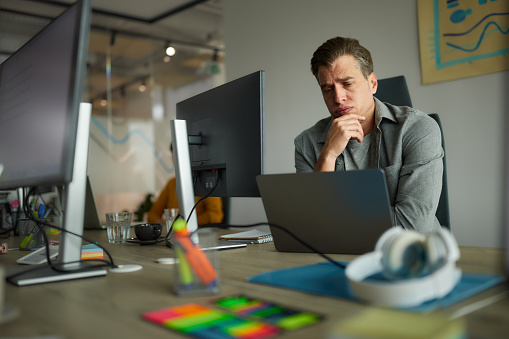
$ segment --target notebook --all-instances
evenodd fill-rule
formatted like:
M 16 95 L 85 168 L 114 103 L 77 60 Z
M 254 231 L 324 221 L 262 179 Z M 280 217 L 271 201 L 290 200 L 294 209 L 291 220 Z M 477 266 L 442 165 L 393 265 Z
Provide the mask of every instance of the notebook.
M 258 229 L 252 229 L 252 230 L 241 232 L 230 234 L 220 236 L 220 239 L 222 239 L 233 242 L 239 242 L 249 244 L 256 244 L 270 242 L 272 241 L 272 236 L 270 232 L 265 232 Z
M 144 313 L 143 318 L 148 321 L 194 338 L 206 339 L 237 338 L 270 338 L 316 324 L 324 320 L 324 316 L 314 313 L 289 307 L 273 302 L 241 295 L 234 295 L 221 298 L 212 301 L 213 305 L 205 305 L 190 303 L 179 305 Z
M 384 173 L 380 170 L 361 170 L 355 171 L 323 172 L 257 175 L 257 182 L 268 222 L 285 228 L 322 253 L 353 254 L 361 254 L 373 251 L 377 241 L 383 232 L 392 226 L 390 207 Z M 312 252 L 312 250 L 302 244 L 282 230 L 272 225 L 270 227 L 276 250 L 284 252 Z

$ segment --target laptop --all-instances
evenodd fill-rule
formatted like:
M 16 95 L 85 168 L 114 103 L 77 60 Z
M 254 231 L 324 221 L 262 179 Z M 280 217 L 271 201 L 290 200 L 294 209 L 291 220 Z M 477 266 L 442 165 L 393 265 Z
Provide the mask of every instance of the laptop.
M 383 170 L 369 170 L 281 174 L 257 175 L 257 182 L 268 222 L 285 228 L 322 253 L 335 254 L 361 254 L 373 251 L 377 241 L 383 232 L 392 227 L 390 206 L 385 178 Z M 312 250 L 302 244 L 285 232 L 273 226 L 270 226 L 276 250 L 283 252 L 312 252 Z
M 97 207 L 93 193 L 90 182 L 89 178 L 87 175 L 86 190 L 85 204 L 84 223 L 84 229 L 90 230 L 91 229 L 106 229 L 105 224 L 104 226 L 101 222 L 98 214 Z

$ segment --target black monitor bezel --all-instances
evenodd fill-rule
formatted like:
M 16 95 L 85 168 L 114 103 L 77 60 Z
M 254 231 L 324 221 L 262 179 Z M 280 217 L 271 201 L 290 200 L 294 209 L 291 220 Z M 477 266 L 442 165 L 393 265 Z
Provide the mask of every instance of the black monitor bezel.
M 55 18 L 49 22 L 46 26 L 3 62 L 0 66 L 0 80 L 2 71 L 13 60 L 20 54 L 25 52 L 48 32 L 50 27 L 69 14 L 70 11 L 75 11 L 74 30 L 75 32 L 72 46 L 70 46 L 72 53 L 71 68 L 69 74 L 70 78 L 69 82 L 70 86 L 69 90 L 71 94 L 68 97 L 64 139 L 61 165 L 57 173 L 46 175 L 39 175 L 32 172 L 27 176 L 14 178 L 10 177 L 4 180 L 0 177 L 0 190 L 10 190 L 22 187 L 49 186 L 60 186 L 72 182 L 73 172 L 73 162 L 76 143 L 76 138 L 80 103 L 83 97 L 86 71 L 86 64 L 88 49 L 91 14 L 91 10 L 84 10 L 91 8 L 90 0 L 79 0 Z M 23 130 L 20 125 L 20 137 L 23 137 Z
M 190 145 L 191 166 L 194 180 L 194 192 L 196 196 L 203 196 L 207 195 L 219 197 L 260 197 L 255 177 L 265 173 L 265 72 L 260 70 L 229 82 L 177 103 L 177 119 L 186 121 L 190 141 L 196 135 L 201 135 L 201 145 Z M 197 161 L 198 153 L 207 153 L 206 147 L 214 147 L 213 156 L 220 160 L 212 159 Z M 220 179 L 217 187 L 212 191 L 216 178 Z M 236 144 L 241 146 L 232 149 Z

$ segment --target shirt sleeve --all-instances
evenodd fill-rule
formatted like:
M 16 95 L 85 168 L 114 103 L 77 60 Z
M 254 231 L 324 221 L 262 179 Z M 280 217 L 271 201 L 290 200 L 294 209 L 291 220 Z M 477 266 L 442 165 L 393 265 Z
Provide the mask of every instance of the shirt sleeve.
M 442 189 L 443 161 L 444 152 L 441 143 L 441 134 L 439 126 L 432 118 L 425 116 L 414 123 L 404 135 L 403 142 L 402 167 L 399 169 L 397 191 L 394 208 L 394 224 L 402 226 L 407 229 L 413 229 L 425 235 L 441 228 L 435 215 Z M 390 176 L 396 173 L 390 173 L 391 169 L 386 168 L 386 175 Z
M 313 160 L 313 153 L 310 149 L 310 147 L 304 147 L 305 142 L 304 137 L 300 136 L 295 138 L 294 142 L 295 148 L 295 166 L 296 172 L 314 172 L 314 167 L 317 159 Z

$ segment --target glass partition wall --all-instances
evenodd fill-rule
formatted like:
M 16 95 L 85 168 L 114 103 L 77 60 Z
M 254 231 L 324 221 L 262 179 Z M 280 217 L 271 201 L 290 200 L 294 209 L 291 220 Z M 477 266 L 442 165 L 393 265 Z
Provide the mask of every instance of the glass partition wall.
M 175 103 L 224 83 L 224 73 L 223 64 L 224 52 L 197 44 L 176 43 L 171 45 L 175 48 L 173 56 L 165 54 L 170 42 L 139 34 L 132 35 L 97 28 L 94 24 L 94 14 L 92 14 L 92 25 L 89 42 L 86 79 L 83 101 L 92 103 L 92 116 L 90 126 L 90 137 L 88 174 L 97 205 L 100 219 L 104 221 L 106 212 L 126 210 L 136 212 L 148 196 L 155 199 L 166 183 L 174 174 L 173 163 L 169 150 L 170 138 L 170 120 L 176 117 Z M 43 28 L 55 14 L 46 16 L 27 16 L 26 10 L 17 14 L 15 10 L 0 12 L 0 63 Z
M 176 117 L 175 106 L 177 102 L 224 83 L 224 74 L 222 66 L 214 53 L 184 46 L 178 47 L 175 55 L 169 57 L 165 52 L 166 44 L 158 41 L 123 36 L 110 32 L 95 32 L 91 31 L 87 80 L 87 90 L 88 100 L 93 103 L 90 139 L 88 172 L 101 220 L 106 212 L 127 210 L 135 212 L 135 218 L 140 220 L 142 205 L 148 200 L 154 201 L 167 182 L 174 174 L 173 162 L 169 149 L 171 140 L 170 127 L 170 120 Z M 211 67 L 211 61 L 216 67 Z

